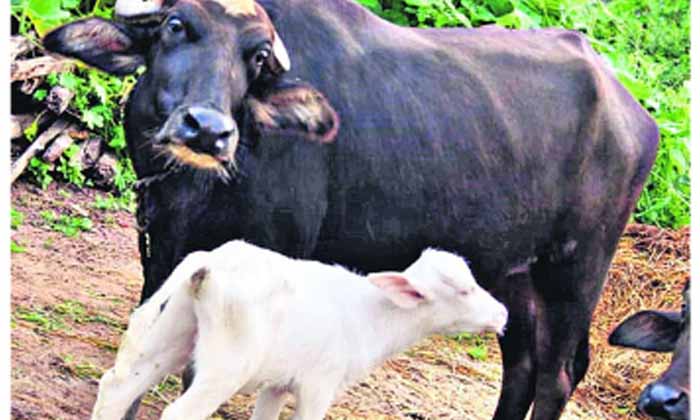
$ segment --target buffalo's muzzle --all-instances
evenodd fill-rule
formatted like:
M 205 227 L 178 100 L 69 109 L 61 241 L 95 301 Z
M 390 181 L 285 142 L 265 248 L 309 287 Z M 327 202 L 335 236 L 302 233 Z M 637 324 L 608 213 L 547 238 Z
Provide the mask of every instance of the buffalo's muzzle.
M 639 398 L 638 405 L 639 410 L 655 419 L 680 420 L 688 420 L 688 397 L 686 393 L 677 388 L 661 382 L 655 382 L 646 387 Z
M 161 131 L 156 137 L 156 142 L 163 144 L 171 154 L 182 163 L 202 169 L 220 169 L 224 163 L 232 161 L 238 141 L 239 135 L 235 121 L 229 116 L 213 108 L 204 106 L 191 106 L 180 108 L 172 114 Z

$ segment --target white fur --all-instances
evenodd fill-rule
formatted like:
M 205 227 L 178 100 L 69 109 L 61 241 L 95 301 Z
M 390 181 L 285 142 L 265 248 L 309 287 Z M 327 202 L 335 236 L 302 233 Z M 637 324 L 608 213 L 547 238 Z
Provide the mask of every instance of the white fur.
M 403 273 L 374 273 L 366 277 L 350 272 L 342 267 L 295 259 L 239 241 L 232 241 L 212 251 L 192 253 L 179 265 L 161 289 L 133 314 L 113 368 L 103 376 L 92 418 L 96 420 L 120 420 L 133 400 L 168 374 L 184 366 L 193 347 L 196 375 L 192 386 L 163 412 L 162 419 L 205 419 L 236 392 L 250 393 L 262 387 L 252 419 L 276 419 L 289 392 L 297 398 L 297 406 L 293 419 L 321 419 L 339 391 L 361 378 L 385 359 L 431 334 L 491 331 L 501 332 L 507 320 L 507 309 L 477 285 L 465 262 L 455 254 L 429 249 Z M 203 267 L 209 272 L 202 282 L 192 275 Z M 161 314 L 160 308 L 167 299 L 167 304 Z

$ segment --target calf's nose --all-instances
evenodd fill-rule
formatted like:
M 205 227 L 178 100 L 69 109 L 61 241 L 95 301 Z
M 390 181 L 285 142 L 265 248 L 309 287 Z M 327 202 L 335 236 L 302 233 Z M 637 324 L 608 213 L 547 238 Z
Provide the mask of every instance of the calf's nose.
M 640 411 L 655 418 L 670 419 L 678 419 L 684 410 L 684 406 L 687 401 L 687 394 L 681 390 L 664 383 L 651 383 L 643 392 L 638 401 L 638 407 Z
M 190 148 L 208 153 L 215 156 L 221 155 L 228 147 L 233 137 L 236 133 L 236 125 L 232 118 L 216 110 L 201 106 L 192 106 L 185 111 L 177 134 Z

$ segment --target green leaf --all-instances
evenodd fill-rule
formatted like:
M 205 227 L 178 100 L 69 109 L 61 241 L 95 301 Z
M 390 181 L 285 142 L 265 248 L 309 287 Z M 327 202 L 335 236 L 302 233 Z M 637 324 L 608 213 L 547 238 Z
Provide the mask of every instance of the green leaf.
M 37 89 L 32 96 L 33 96 L 34 99 L 38 101 L 43 101 L 48 95 L 48 93 L 46 89 Z
M 127 145 L 125 137 L 124 127 L 120 125 L 115 127 L 113 132 L 114 134 L 111 140 L 109 141 L 108 146 L 116 150 L 120 150 L 125 149 Z
M 482 361 L 486 359 L 488 352 L 487 348 L 484 346 L 475 346 L 471 347 L 469 347 L 466 351 L 468 355 L 474 359 Z
M 11 240 L 11 253 L 22 253 L 26 252 L 26 249 L 13 240 Z
M 25 216 L 23 213 L 13 208 L 11 208 L 11 229 L 15 230 L 24 223 Z
M 86 124 L 89 129 L 100 128 L 104 127 L 105 120 L 99 109 L 97 107 L 93 107 L 84 111 L 82 115 L 81 120 L 86 123 Z
M 49 0 L 28 0 L 28 8 L 30 13 L 37 17 L 47 20 L 60 20 L 70 17 L 71 14 L 61 9 L 61 2 Z
M 81 2 L 81 0 L 62 0 L 62 7 L 65 9 L 75 9 L 79 7 Z

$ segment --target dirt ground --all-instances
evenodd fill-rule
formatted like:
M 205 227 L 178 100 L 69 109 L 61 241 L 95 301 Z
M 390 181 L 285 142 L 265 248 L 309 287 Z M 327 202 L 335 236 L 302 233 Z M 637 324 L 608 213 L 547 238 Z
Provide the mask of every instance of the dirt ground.
M 12 254 L 12 419 L 89 419 L 101 373 L 111 366 L 130 312 L 137 301 L 142 280 L 133 215 L 124 211 L 103 211 L 94 208 L 96 192 L 88 190 L 76 191 L 53 186 L 46 192 L 24 183 L 12 187 L 12 207 L 24 214 L 24 220 L 11 237 L 25 252 Z M 580 385 L 565 412 L 564 419 L 635 419 L 634 402 L 643 386 L 664 370 L 671 356 L 612 348 L 605 343 L 608 333 L 626 316 L 642 308 L 679 308 L 680 288 L 689 277 L 688 231 L 667 231 L 635 224 L 629 228 L 620 245 L 592 329 L 592 365 L 586 380 Z M 328 419 L 489 419 L 496 405 L 500 384 L 500 356 L 494 336 L 454 338 L 433 337 L 389 361 L 368 378 L 340 396 L 328 415 Z M 140 418 L 156 419 L 161 410 L 179 394 L 179 380 L 172 375 L 148 394 L 140 412 Z M 51 209 L 63 214 L 89 216 L 93 223 L 92 228 L 72 238 L 52 229 L 39 212 Z M 218 411 L 214 418 L 244 419 L 252 412 L 253 398 L 238 395 Z M 288 418 L 291 411 L 286 409 L 283 418 Z

